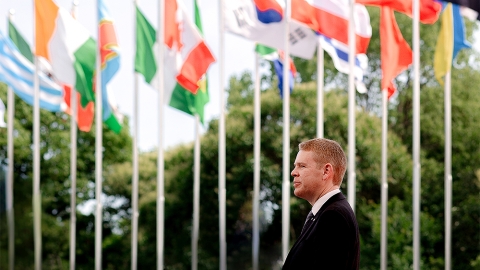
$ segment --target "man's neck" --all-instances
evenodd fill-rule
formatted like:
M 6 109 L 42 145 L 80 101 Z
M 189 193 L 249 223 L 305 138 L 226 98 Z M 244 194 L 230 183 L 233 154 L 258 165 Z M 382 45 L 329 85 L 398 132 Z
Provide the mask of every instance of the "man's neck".
M 324 189 L 316 198 L 315 197 L 313 201 L 309 201 L 309 203 L 313 206 L 318 199 L 319 199 L 329 192 L 340 188 L 339 187 L 338 185 L 333 185 L 329 187 Z

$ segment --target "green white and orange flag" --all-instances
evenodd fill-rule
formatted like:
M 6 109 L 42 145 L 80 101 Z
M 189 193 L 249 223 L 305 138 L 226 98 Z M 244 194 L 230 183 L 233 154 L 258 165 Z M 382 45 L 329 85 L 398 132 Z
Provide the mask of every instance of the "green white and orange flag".
M 96 53 L 96 43 L 93 39 L 88 31 L 79 22 L 75 20 L 67 10 L 59 7 L 51 0 L 35 0 L 35 7 L 36 47 L 35 54 L 46 59 L 51 66 L 52 74 L 56 80 L 64 84 L 71 86 L 80 93 L 82 106 L 85 107 L 90 101 L 94 101 L 93 81 L 93 77 L 95 69 Z
M 208 101 L 208 93 L 205 88 L 200 87 L 202 80 L 208 68 L 215 60 L 213 55 L 205 43 L 198 28 L 189 18 L 183 7 L 177 0 L 166 0 L 165 7 L 165 43 L 166 47 L 165 58 L 165 102 L 171 106 L 192 115 L 198 114 L 202 122 L 204 117 L 203 112 L 203 107 Z M 158 89 L 157 85 L 157 67 L 155 59 L 156 36 L 156 32 L 137 6 L 137 47 L 135 63 L 135 71 L 143 75 L 146 82 Z

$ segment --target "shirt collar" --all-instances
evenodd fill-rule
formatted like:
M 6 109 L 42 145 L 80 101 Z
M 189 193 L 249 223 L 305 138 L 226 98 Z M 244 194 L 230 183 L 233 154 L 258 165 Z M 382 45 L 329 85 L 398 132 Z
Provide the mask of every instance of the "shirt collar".
M 312 211 L 313 215 L 317 215 L 316 214 L 328 199 L 329 199 L 336 194 L 340 192 L 340 190 L 339 189 L 335 189 L 327 193 L 318 199 L 315 203 L 312 208 Z

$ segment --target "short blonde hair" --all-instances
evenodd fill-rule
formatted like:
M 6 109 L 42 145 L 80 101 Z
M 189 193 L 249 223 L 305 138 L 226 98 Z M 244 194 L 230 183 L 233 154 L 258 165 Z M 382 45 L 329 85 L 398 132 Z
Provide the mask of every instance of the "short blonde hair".
M 344 176 L 346 171 L 347 159 L 345 154 L 342 148 L 338 142 L 331 140 L 323 138 L 316 138 L 300 143 L 299 146 L 299 150 L 306 151 L 310 151 L 314 153 L 314 159 L 319 166 L 328 163 L 332 164 L 335 174 L 335 179 L 333 179 L 333 184 L 337 185 L 341 185 Z

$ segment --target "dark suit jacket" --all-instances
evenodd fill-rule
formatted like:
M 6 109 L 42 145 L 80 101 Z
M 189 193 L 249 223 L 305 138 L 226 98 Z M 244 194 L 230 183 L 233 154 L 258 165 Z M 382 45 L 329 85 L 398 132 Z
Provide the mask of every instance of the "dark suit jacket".
M 347 201 L 344 195 L 340 192 L 328 199 L 315 216 L 313 221 L 305 225 L 305 227 L 290 251 L 283 266 L 282 270 L 297 269 L 321 269 L 348 270 L 359 269 L 360 252 L 359 243 L 359 231 L 356 219 L 351 207 Z

